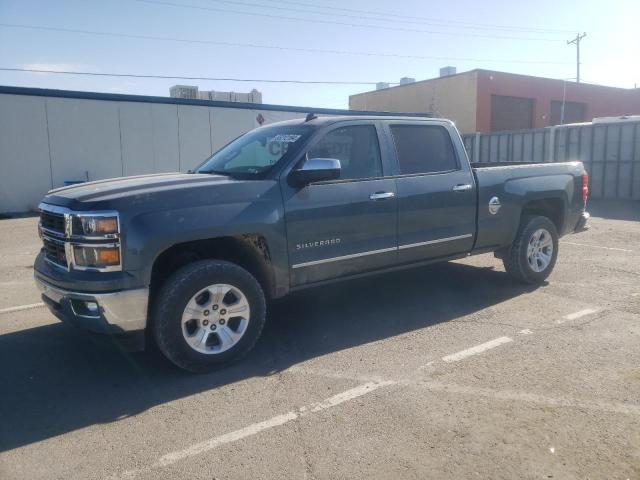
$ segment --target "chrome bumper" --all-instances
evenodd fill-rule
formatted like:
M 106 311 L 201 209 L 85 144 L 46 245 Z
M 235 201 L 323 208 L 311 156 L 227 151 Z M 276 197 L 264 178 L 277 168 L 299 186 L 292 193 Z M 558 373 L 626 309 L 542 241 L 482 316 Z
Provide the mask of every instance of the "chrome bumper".
M 112 334 L 121 334 L 145 329 L 147 321 L 147 312 L 149 289 L 145 288 L 108 293 L 86 293 L 74 292 L 58 288 L 42 280 L 36 276 L 35 282 L 42 295 L 43 300 L 54 315 L 63 321 L 94 332 Z M 82 302 L 93 302 L 99 307 L 94 311 L 81 311 Z
M 588 230 L 590 226 L 589 223 L 590 218 L 590 214 L 589 213 L 585 211 L 586 212 L 582 212 L 576 225 L 574 229 L 574 233 L 579 233 Z

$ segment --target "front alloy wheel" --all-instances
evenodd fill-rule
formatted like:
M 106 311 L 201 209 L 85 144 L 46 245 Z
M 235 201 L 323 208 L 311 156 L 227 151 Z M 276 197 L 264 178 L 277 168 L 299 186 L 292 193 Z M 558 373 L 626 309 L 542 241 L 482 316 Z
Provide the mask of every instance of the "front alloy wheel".
M 240 289 L 226 284 L 213 284 L 192 296 L 184 310 L 182 317 L 182 331 L 184 338 L 191 348 L 200 353 L 213 355 L 227 351 L 239 342 L 247 330 L 250 320 L 250 307 L 247 298 Z
M 175 272 L 163 285 L 155 296 L 152 311 L 150 328 L 159 350 L 172 362 L 183 369 L 195 372 L 207 371 L 236 361 L 250 351 L 261 334 L 265 322 L 266 312 L 265 296 L 260 284 L 253 275 L 238 265 L 224 260 L 200 260 L 186 266 Z

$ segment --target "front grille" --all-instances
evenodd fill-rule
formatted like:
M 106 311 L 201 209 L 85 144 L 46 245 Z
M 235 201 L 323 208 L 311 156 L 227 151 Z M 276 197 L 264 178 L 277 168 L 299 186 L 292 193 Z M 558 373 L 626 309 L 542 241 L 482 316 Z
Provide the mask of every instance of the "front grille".
M 58 242 L 45 237 L 43 239 L 44 249 L 45 255 L 48 260 L 65 268 L 67 268 L 67 261 L 64 243 Z
M 45 229 L 64 235 L 65 231 L 65 222 L 64 215 L 43 210 L 41 210 L 40 216 L 40 220 L 41 226 Z

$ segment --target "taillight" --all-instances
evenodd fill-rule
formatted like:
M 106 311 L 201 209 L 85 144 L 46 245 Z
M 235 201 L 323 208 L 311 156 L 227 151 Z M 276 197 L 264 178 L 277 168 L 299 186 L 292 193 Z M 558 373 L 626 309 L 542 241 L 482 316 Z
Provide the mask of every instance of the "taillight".
M 586 203 L 588 195 L 589 190 L 588 187 L 588 173 L 587 175 L 586 173 L 582 175 L 582 200 L 584 205 L 586 206 Z

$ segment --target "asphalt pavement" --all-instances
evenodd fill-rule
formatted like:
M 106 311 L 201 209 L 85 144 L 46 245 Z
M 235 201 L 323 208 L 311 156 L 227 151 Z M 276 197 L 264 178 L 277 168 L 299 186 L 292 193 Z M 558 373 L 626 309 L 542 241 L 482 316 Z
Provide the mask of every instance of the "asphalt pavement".
M 35 217 L 0 220 L 0 479 L 166 478 L 221 479 L 277 478 L 310 479 L 371 478 L 640 479 L 640 202 L 593 202 L 589 207 L 594 216 L 590 231 L 562 238 L 556 269 L 545 284 L 536 288 L 516 284 L 492 255 L 321 287 L 296 294 L 271 304 L 267 327 L 255 350 L 238 365 L 207 375 L 193 375 L 179 371 L 154 352 L 129 354 L 109 339 L 95 337 L 58 322 L 42 305 L 32 279 L 33 260 L 40 247 Z

